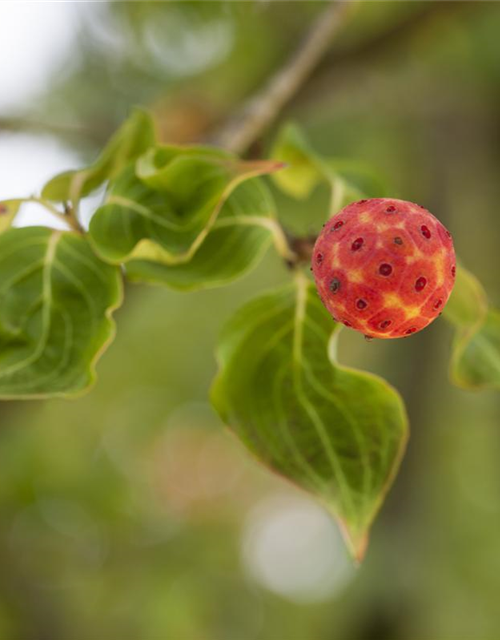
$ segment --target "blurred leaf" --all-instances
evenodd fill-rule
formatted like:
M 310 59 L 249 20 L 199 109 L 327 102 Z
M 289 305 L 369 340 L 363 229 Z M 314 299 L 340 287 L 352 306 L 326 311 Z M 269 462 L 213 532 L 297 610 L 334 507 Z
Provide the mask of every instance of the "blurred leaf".
M 401 397 L 385 381 L 371 374 L 342 367 L 336 362 L 335 345 L 339 330 L 321 304 L 311 283 L 302 276 L 294 284 L 253 301 L 240 310 L 228 324 L 221 338 L 218 350 L 220 369 L 212 390 L 212 402 L 224 420 L 259 459 L 272 469 L 318 497 L 339 520 L 353 555 L 361 559 L 366 546 L 368 530 L 397 471 L 407 439 L 407 418 Z
M 471 327 L 479 324 L 485 319 L 488 308 L 488 303 L 485 291 L 478 279 L 470 272 L 460 265 L 457 265 L 456 281 L 451 295 L 444 310 L 444 316 L 452 323 L 458 327 L 464 328 Z
M 0 236 L 0 398 L 26 398 L 74 394 L 87 388 L 94 380 L 94 369 L 96 361 L 114 335 L 114 325 L 110 314 L 121 303 L 121 281 L 118 269 L 102 263 L 93 253 L 85 239 L 73 233 L 56 231 L 41 227 L 27 227 L 9 230 Z
M 271 158 L 284 162 L 288 165 L 284 170 L 274 176 L 273 180 L 286 194 L 298 199 L 306 199 L 321 180 L 331 181 L 330 172 L 321 159 L 314 151 L 300 129 L 295 124 L 288 124 L 283 127 L 279 133 L 271 152 Z
M 272 240 L 273 228 L 276 223 L 274 216 L 275 208 L 271 194 L 262 180 L 252 179 L 241 184 L 231 193 L 207 236 L 189 262 L 171 265 L 143 260 L 133 260 L 127 263 L 126 272 L 130 280 L 166 285 L 178 290 L 190 290 L 218 286 L 225 284 L 239 277 L 256 265 Z
M 382 181 L 375 171 L 358 161 L 333 158 L 325 158 L 315 152 L 300 129 L 295 124 L 288 124 L 283 127 L 279 134 L 271 153 L 272 158 L 286 163 L 289 167 L 272 177 L 278 187 L 288 195 L 298 199 L 306 199 L 320 182 L 327 182 L 331 189 L 331 208 L 329 215 L 333 214 L 347 204 L 364 197 L 385 197 L 386 189 Z
M 346 192 L 351 191 L 356 197 L 386 197 L 390 195 L 385 181 L 378 172 L 372 167 L 363 162 L 357 160 L 340 158 L 332 158 L 325 161 L 327 165 L 339 176 L 344 180 Z M 345 205 L 352 201 L 348 200 Z
M 496 310 L 489 310 L 486 318 L 479 328 L 471 332 L 459 332 L 454 342 L 451 366 L 451 373 L 454 383 L 461 387 L 472 389 L 489 388 L 495 388 L 500 389 L 500 312 Z
M 55 201 L 64 201 L 71 200 L 76 203 L 80 198 L 88 195 L 104 183 L 118 175 L 128 163 L 136 158 L 155 144 L 155 134 L 153 121 L 149 113 L 140 109 L 135 109 L 131 115 L 113 136 L 94 163 L 88 167 L 83 169 L 64 172 L 50 180 L 44 187 L 42 191 L 42 197 Z
M 454 289 L 444 311 L 444 316 L 458 329 L 454 340 L 450 368 L 450 375 L 453 382 L 458 386 L 469 389 L 492 388 L 500 388 L 500 312 L 488 308 L 488 301 L 483 287 L 474 275 L 459 265 L 457 269 L 457 277 Z
M 9 200 L 0 201 L 0 233 L 8 229 L 11 225 L 13 220 L 17 214 L 20 208 L 24 201 L 24 199 L 13 199 Z
M 271 161 L 245 162 L 217 150 L 209 150 L 205 147 L 184 149 L 180 147 L 159 147 L 139 160 L 136 166 L 129 166 L 111 186 L 104 205 L 97 210 L 90 223 L 90 235 L 97 252 L 108 262 L 119 263 L 137 259 L 171 265 L 189 261 L 205 239 L 216 220 L 224 203 L 238 184 L 252 177 L 279 169 L 281 165 Z

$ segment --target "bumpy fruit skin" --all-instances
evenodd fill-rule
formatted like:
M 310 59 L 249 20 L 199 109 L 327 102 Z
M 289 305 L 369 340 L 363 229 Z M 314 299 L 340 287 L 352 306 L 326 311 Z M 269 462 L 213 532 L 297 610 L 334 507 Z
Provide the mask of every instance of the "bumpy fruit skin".
M 385 198 L 377 198 L 352 203 L 331 218 L 316 241 L 312 258 L 312 268 L 320 298 L 335 320 L 372 338 L 394 338 L 405 337 L 421 330 L 431 323 L 442 311 L 451 293 L 455 281 L 456 261 L 451 233 L 426 209 L 411 202 Z

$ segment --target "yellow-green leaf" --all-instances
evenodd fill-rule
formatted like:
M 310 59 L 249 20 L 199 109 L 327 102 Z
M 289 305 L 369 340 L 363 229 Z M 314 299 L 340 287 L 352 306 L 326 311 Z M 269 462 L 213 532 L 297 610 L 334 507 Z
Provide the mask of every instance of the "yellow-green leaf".
M 485 319 L 477 329 L 470 332 L 459 332 L 455 338 L 451 366 L 451 374 L 453 382 L 461 387 L 470 389 L 493 388 L 500 389 L 500 312 L 496 310 L 489 310 Z
M 212 401 L 222 418 L 256 457 L 272 469 L 316 496 L 339 520 L 353 555 L 359 559 L 363 555 L 370 526 L 399 467 L 408 435 L 407 417 L 403 403 L 397 392 L 379 377 L 339 365 L 335 355 L 335 342 L 339 330 L 321 304 L 311 283 L 301 276 L 294 284 L 255 300 L 241 309 L 229 323 L 222 335 L 218 349 L 219 372 L 212 388 Z
M 133 260 L 144 260 L 170 265 L 188 262 L 203 243 L 217 219 L 226 200 L 237 186 L 247 179 L 279 169 L 281 165 L 271 161 L 245 162 L 214 149 L 200 148 L 160 147 L 139 160 L 136 165 L 130 165 L 111 186 L 104 205 L 97 210 L 91 221 L 89 231 L 95 249 L 102 258 L 112 263 L 121 263 Z
M 444 317 L 456 327 L 456 333 L 453 343 L 450 367 L 450 377 L 457 386 L 470 389 L 491 388 L 500 388 L 500 312 L 489 307 L 487 297 L 483 287 L 476 277 L 462 266 L 458 265 L 455 287 L 444 311 Z
M 277 227 L 274 204 L 269 191 L 262 180 L 255 178 L 239 185 L 230 195 L 224 204 L 218 217 L 205 239 L 189 261 L 176 264 L 165 264 L 157 261 L 141 260 L 132 260 L 126 264 L 127 275 L 130 280 L 164 285 L 180 290 L 193 290 L 223 285 L 243 275 L 257 263 L 271 242 L 274 231 Z
M 83 236 L 70 232 L 55 231 L 44 227 L 25 227 L 6 231 L 0 237 L 0 398 L 28 398 L 76 394 L 86 389 L 94 381 L 96 361 L 114 335 L 114 323 L 110 315 L 121 302 L 122 286 L 119 270 L 98 260 Z
M 314 150 L 301 130 L 295 124 L 287 124 L 280 131 L 271 153 L 272 158 L 287 163 L 287 168 L 273 176 L 274 183 L 286 194 L 297 199 L 304 199 L 308 197 L 318 184 L 323 182 L 329 185 L 331 192 L 331 204 L 328 216 L 332 215 L 345 205 L 364 197 L 383 197 L 387 194 L 385 187 L 375 171 L 361 162 L 355 160 L 323 157 Z
M 444 314 L 447 319 L 456 326 L 463 329 L 473 327 L 479 324 L 485 319 L 488 308 L 488 302 L 486 294 L 480 282 L 474 275 L 459 264 L 457 266 L 456 281 L 451 295 L 445 308 Z
M 299 128 L 293 124 L 287 124 L 280 131 L 271 152 L 271 158 L 287 163 L 287 167 L 273 177 L 276 184 L 287 194 L 298 199 L 306 199 L 321 180 L 331 180 L 330 172 L 321 159 L 315 152 Z

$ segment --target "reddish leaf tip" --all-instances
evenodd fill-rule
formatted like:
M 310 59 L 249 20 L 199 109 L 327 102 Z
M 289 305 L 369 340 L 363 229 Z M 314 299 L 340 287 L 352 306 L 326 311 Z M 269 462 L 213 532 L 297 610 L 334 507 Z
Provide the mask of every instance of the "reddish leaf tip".
M 360 565 L 365 557 L 368 546 L 369 539 L 369 535 L 367 531 L 361 533 L 359 532 L 354 532 L 343 520 L 339 520 L 339 526 L 348 550 L 351 557 L 357 565 Z

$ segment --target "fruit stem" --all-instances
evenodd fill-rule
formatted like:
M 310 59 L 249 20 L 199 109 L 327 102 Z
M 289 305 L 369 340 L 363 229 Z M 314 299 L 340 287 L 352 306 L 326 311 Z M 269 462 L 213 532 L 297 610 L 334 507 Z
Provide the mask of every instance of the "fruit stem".
M 295 268 L 301 265 L 310 264 L 312 258 L 313 250 L 316 239 L 314 235 L 302 237 L 293 236 L 289 234 L 287 240 L 289 246 L 294 257 L 293 261 L 287 261 L 287 265 L 291 268 Z

